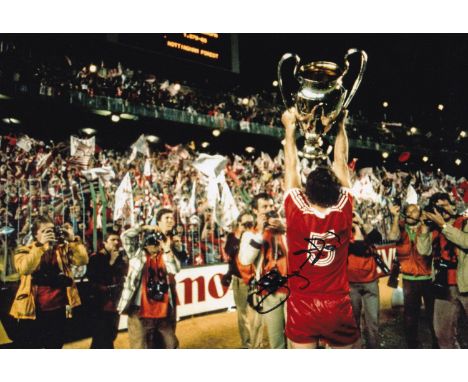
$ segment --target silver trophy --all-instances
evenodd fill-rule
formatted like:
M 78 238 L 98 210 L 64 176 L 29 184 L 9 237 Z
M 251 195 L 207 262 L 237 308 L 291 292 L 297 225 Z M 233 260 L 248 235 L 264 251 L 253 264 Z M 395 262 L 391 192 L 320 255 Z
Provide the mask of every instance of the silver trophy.
M 323 143 L 322 138 L 330 129 L 342 110 L 348 106 L 355 94 L 362 80 L 367 62 L 367 55 L 365 51 L 357 49 L 349 49 L 344 58 L 344 66 L 342 67 L 335 63 L 326 61 L 315 61 L 304 65 L 300 65 L 301 58 L 296 54 L 288 53 L 284 54 L 278 63 L 277 73 L 279 86 L 283 101 L 287 109 L 294 106 L 299 114 L 298 119 L 301 131 L 305 138 L 303 153 L 305 158 L 313 160 L 326 160 L 327 156 L 323 151 L 321 147 Z M 296 60 L 293 75 L 299 84 L 299 91 L 288 95 L 284 93 L 282 76 L 281 71 L 283 63 L 292 58 Z M 343 85 L 343 80 L 349 69 L 349 56 L 357 53 L 361 54 L 361 61 L 360 70 L 349 93 Z

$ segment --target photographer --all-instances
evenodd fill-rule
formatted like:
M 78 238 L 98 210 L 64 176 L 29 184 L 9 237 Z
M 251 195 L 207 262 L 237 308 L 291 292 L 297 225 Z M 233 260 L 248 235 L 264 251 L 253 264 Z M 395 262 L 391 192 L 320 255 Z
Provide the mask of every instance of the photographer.
M 287 276 L 287 264 L 286 257 L 287 253 L 286 242 L 284 237 L 285 227 L 275 211 L 273 199 L 267 193 L 262 193 L 255 196 L 252 203 L 252 207 L 256 217 L 256 228 L 246 231 L 241 238 L 238 260 L 239 269 L 245 284 L 251 283 L 273 270 L 278 271 L 282 276 Z M 283 290 L 279 290 L 271 294 L 263 301 L 263 310 L 274 309 L 270 312 L 263 315 L 267 326 L 270 347 L 274 349 L 286 349 L 286 342 L 284 330 L 285 326 L 285 305 L 280 305 L 286 298 Z M 262 322 L 263 318 L 259 313 L 255 313 L 251 329 L 251 348 L 259 348 L 262 343 Z
M 175 334 L 175 326 L 172 319 L 175 308 L 174 304 L 175 298 L 170 287 L 170 274 L 175 275 L 180 269 L 180 264 L 171 250 L 170 238 L 160 231 L 160 226 L 137 225 L 125 231 L 121 236 L 123 246 L 129 258 L 129 270 L 124 283 L 124 288 L 117 309 L 120 314 L 128 313 L 128 333 L 131 348 L 142 349 L 161 347 L 160 336 L 163 340 L 166 348 L 178 348 L 178 340 Z M 158 220 L 164 222 L 161 215 Z
M 77 288 L 73 280 L 71 265 L 81 266 L 88 263 L 88 255 L 85 247 L 74 234 L 71 225 L 67 223 L 61 227 L 57 226 L 48 217 L 40 216 L 32 224 L 32 233 L 34 240 L 31 244 L 17 248 L 14 259 L 15 265 L 21 277 L 19 288 L 9 314 L 19 320 L 19 338 L 14 340 L 19 348 L 62 348 L 64 341 L 64 329 L 66 321 L 66 317 L 70 317 L 70 309 L 80 305 L 81 303 Z
M 113 343 L 116 339 L 120 317 L 116 307 L 122 291 L 124 278 L 128 270 L 128 260 L 123 250 L 120 250 L 120 237 L 116 231 L 112 231 L 107 233 L 107 237 L 104 243 L 104 248 L 90 258 L 87 270 L 87 276 L 93 288 L 93 293 L 94 301 L 92 302 L 93 328 L 93 332 L 91 348 L 98 349 L 114 349 Z
M 434 255 L 434 290 L 436 294 L 434 308 L 434 328 L 440 348 L 460 348 L 457 338 L 459 318 L 463 311 L 468 314 L 468 225 L 466 216 L 457 216 L 453 203 L 448 193 L 436 193 L 430 199 L 428 208 L 423 212 L 422 221 L 430 224 L 432 231 L 424 224 L 425 230 L 419 239 L 425 255 Z
M 371 227 L 364 227 L 364 222 L 357 213 L 353 212 L 353 239 L 350 243 L 349 247 L 348 264 L 348 276 L 350 287 L 350 294 L 354 317 L 359 328 L 361 327 L 361 313 L 364 312 L 364 318 L 365 322 L 364 331 L 366 339 L 366 348 L 376 349 L 379 348 L 379 308 L 380 304 L 379 293 L 379 275 L 377 271 L 377 263 L 375 257 L 373 245 L 381 241 L 382 238 L 379 232 Z
M 176 291 L 176 284 L 175 275 L 179 272 L 181 267 L 180 262 L 174 253 L 173 238 L 175 231 L 175 225 L 174 212 L 170 209 L 166 208 L 162 208 L 157 212 L 156 217 L 157 225 L 158 229 L 167 239 L 169 243 L 172 254 L 176 267 L 168 267 L 168 271 L 171 301 L 171 305 L 173 308 L 171 311 L 171 319 L 173 327 L 174 333 L 176 329 L 177 318 Z M 163 343 L 161 347 L 165 347 Z
M 403 281 L 404 307 L 404 318 L 405 334 L 408 348 L 414 349 L 420 347 L 418 332 L 421 303 L 424 299 L 425 312 L 425 316 L 432 335 L 432 348 L 438 348 L 433 326 L 432 320 L 434 305 L 434 299 L 431 282 L 432 264 L 432 257 L 424 256 L 426 253 L 425 248 L 422 246 L 421 237 L 426 231 L 428 227 L 420 223 L 421 211 L 418 205 L 414 204 L 408 204 L 404 210 L 404 220 L 400 222 L 400 207 L 395 205 L 390 207 L 390 212 L 393 217 L 391 232 L 389 236 L 390 240 L 397 241 L 396 255 L 399 262 Z
M 239 332 L 241 339 L 241 347 L 245 349 L 252 347 L 251 346 L 249 311 L 251 315 L 256 314 L 256 312 L 251 311 L 247 302 L 248 292 L 248 284 L 243 281 L 238 264 L 238 257 L 241 238 L 243 233 L 254 228 L 254 218 L 249 212 L 244 212 L 237 218 L 238 226 L 231 232 L 227 236 L 226 244 L 224 249 L 229 258 L 229 267 L 228 274 L 230 275 L 235 305 L 236 305 Z

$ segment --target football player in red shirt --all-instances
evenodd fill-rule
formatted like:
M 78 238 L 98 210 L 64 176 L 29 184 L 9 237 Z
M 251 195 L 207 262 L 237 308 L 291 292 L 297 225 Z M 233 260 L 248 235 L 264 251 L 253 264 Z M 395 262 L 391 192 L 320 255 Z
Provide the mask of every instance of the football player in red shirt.
M 282 121 L 285 128 L 285 196 L 284 203 L 287 227 L 288 259 L 288 267 L 290 274 L 299 274 L 301 277 L 291 277 L 289 283 L 291 294 L 287 302 L 287 313 L 286 334 L 293 348 L 316 348 L 320 339 L 335 348 L 350 348 L 358 341 L 360 334 L 354 319 L 349 294 L 349 285 L 347 275 L 347 264 L 348 248 L 352 232 L 352 198 L 347 189 L 350 185 L 348 166 L 348 143 L 345 127 L 347 111 L 343 112 L 337 123 L 338 129 L 334 147 L 334 159 L 332 167 L 320 165 L 307 176 L 305 190 L 301 189 L 295 134 L 297 111 L 293 108 L 283 112 Z M 308 279 L 308 283 L 304 281 L 302 276 Z

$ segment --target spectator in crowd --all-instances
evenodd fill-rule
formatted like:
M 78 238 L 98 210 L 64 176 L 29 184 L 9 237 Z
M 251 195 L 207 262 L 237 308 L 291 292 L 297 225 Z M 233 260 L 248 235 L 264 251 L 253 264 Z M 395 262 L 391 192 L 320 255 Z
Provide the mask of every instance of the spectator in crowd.
M 91 306 L 93 318 L 92 323 L 93 332 L 92 339 L 91 348 L 100 349 L 114 349 L 113 344 L 117 336 L 120 316 L 117 311 L 117 306 L 122 290 L 124 280 L 128 270 L 128 260 L 125 254 L 121 249 L 121 244 L 118 232 L 109 231 L 105 240 L 103 249 L 91 257 L 87 269 L 87 277 L 93 289 L 91 294 L 94 299 Z
M 15 344 L 22 348 L 62 348 L 65 340 L 65 328 L 66 318 L 71 316 L 71 309 L 80 305 L 81 303 L 78 291 L 73 279 L 71 265 L 85 265 L 88 261 L 88 255 L 86 249 L 78 237 L 74 235 L 71 225 L 67 223 L 60 227 L 56 226 L 48 217 L 38 216 L 32 226 L 33 241 L 30 245 L 19 246 L 15 252 L 15 265 L 21 277 L 18 290 L 10 312 L 13 317 L 19 320 L 19 338 L 15 339 Z
M 176 235 L 172 237 L 172 249 L 174 254 L 178 260 L 181 264 L 182 267 L 187 266 L 191 264 L 191 259 L 186 250 L 182 241 L 182 237 L 180 235 Z

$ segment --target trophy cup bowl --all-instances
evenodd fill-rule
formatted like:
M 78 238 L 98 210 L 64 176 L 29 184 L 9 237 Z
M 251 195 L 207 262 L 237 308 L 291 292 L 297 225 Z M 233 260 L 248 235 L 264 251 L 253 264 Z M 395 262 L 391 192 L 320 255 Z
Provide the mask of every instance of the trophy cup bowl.
M 283 101 L 286 108 L 295 107 L 298 114 L 298 121 L 301 132 L 305 139 L 305 144 L 303 149 L 304 157 L 313 160 L 326 160 L 327 156 L 320 147 L 323 143 L 322 138 L 331 128 L 343 109 L 348 107 L 360 84 L 367 64 L 367 55 L 364 51 L 356 49 L 349 49 L 344 58 L 344 66 L 342 67 L 335 63 L 327 61 L 316 61 L 304 65 L 300 65 L 301 58 L 296 54 L 288 53 L 284 54 L 278 63 L 278 82 Z M 299 88 L 297 92 L 286 95 L 284 91 L 281 71 L 283 63 L 293 57 L 296 63 L 293 72 L 293 76 L 299 84 Z M 359 52 L 361 56 L 360 70 L 349 93 L 343 85 L 343 80 L 349 69 L 348 57 Z

